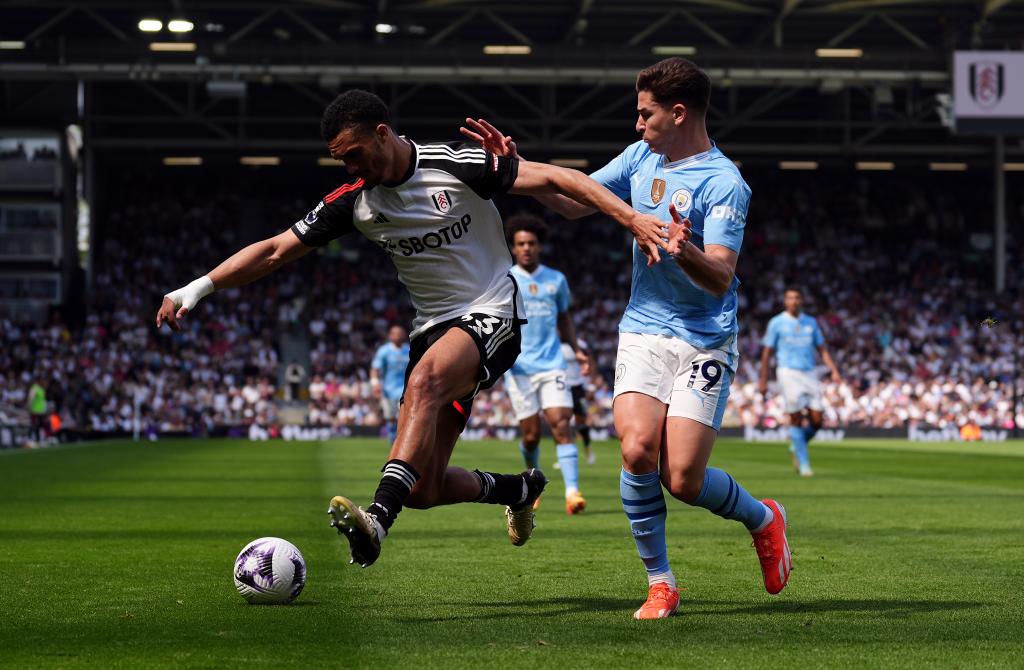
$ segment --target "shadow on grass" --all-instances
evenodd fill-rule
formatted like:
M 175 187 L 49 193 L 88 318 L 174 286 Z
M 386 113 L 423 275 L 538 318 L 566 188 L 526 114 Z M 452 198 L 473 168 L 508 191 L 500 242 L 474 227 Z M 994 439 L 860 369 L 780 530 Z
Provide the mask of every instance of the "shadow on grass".
M 799 601 L 783 600 L 751 604 L 744 604 L 726 601 L 692 601 L 686 604 L 686 612 L 696 614 L 781 614 L 785 615 L 815 613 L 855 613 L 884 614 L 894 616 L 954 610 L 974 609 L 988 606 L 992 603 L 973 601 L 943 601 L 880 599 L 819 599 L 821 600 Z M 734 607 L 726 607 L 729 605 L 741 605 Z
M 680 612 L 686 615 L 746 615 L 755 614 L 793 616 L 816 613 L 881 614 L 892 617 L 923 613 L 981 608 L 991 604 L 977 601 L 940 601 L 881 599 L 841 599 L 801 601 L 776 601 L 752 604 L 737 601 L 689 600 L 684 599 Z M 559 597 L 555 598 L 521 600 L 513 602 L 437 602 L 439 606 L 465 609 L 464 613 L 396 617 L 397 621 L 409 623 L 468 620 L 518 618 L 528 613 L 531 617 L 553 618 L 570 614 L 621 611 L 632 612 L 640 603 L 638 599 L 594 597 Z

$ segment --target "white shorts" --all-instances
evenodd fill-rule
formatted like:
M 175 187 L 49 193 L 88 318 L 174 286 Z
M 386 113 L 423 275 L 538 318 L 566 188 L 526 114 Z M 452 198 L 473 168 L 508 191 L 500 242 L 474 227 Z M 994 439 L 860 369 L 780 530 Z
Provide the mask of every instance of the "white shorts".
M 566 382 L 566 370 L 555 370 L 531 375 L 513 375 L 510 371 L 504 375 L 505 385 L 518 422 L 538 414 L 542 409 L 557 408 L 573 408 L 571 390 Z
M 795 413 L 807 408 L 819 412 L 823 410 L 821 384 L 813 371 L 806 371 L 784 368 L 777 368 L 777 377 L 784 399 L 786 413 Z
M 398 415 L 400 403 L 400 399 L 396 398 L 392 399 L 382 396 L 380 400 L 380 405 L 382 413 L 382 417 L 384 421 L 389 422 L 395 420 Z
M 620 333 L 616 364 L 614 396 L 629 392 L 638 392 L 652 397 L 669 406 L 667 415 L 695 420 L 716 430 L 720 429 L 734 373 L 730 366 L 735 364 L 735 357 L 721 349 L 699 349 L 679 338 L 661 335 Z

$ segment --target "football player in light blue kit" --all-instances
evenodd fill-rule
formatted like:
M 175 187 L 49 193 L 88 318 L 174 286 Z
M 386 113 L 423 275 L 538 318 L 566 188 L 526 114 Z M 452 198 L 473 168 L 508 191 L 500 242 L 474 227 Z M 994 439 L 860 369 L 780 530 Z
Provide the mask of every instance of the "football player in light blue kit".
M 667 618 L 679 605 L 679 591 L 668 561 L 665 534 L 666 507 L 661 486 L 687 504 L 702 507 L 721 517 L 740 521 L 752 533 L 767 592 L 776 594 L 786 586 L 792 565 L 783 507 L 774 500 L 757 501 L 724 471 L 707 465 L 720 426 L 737 361 L 737 307 L 735 267 L 742 240 L 750 192 L 735 166 L 709 139 L 704 121 L 710 102 L 710 79 L 698 67 L 683 58 L 668 58 L 640 72 L 637 79 L 637 130 L 643 137 L 591 177 L 625 200 L 630 199 L 635 210 L 673 222 L 667 233 L 671 247 L 679 250 L 671 257 L 661 251 L 661 261 L 649 265 L 634 245 L 632 295 L 620 324 L 613 411 L 622 449 L 621 499 L 650 582 L 647 601 L 633 615 L 639 619 Z M 496 153 L 516 153 L 513 140 L 482 120 L 467 120 L 466 133 Z M 567 217 L 577 218 L 594 212 L 557 197 L 537 196 L 538 200 Z
M 546 227 L 543 221 L 529 214 L 519 214 L 506 220 L 506 230 L 515 264 L 510 270 L 525 304 L 527 323 L 522 326 L 521 352 L 512 368 L 505 374 L 504 382 L 523 435 L 520 448 L 528 469 L 539 467 L 540 415 L 542 411 L 555 439 L 558 462 L 565 486 L 566 513 L 570 515 L 580 514 L 585 508 L 586 501 L 580 491 L 578 472 L 578 452 L 574 430 L 571 424 L 573 401 L 567 378 L 567 367 L 561 345 L 562 341 L 576 343 L 577 339 L 570 309 L 571 298 L 568 283 L 562 273 L 540 263 L 541 250 L 546 237 Z M 576 359 L 584 369 L 589 368 L 589 357 L 577 344 L 575 350 Z
M 386 423 L 388 443 L 394 443 L 397 432 L 397 420 L 400 401 L 404 392 L 405 374 L 409 361 L 410 347 L 405 329 L 399 325 L 392 325 L 388 332 L 388 341 L 377 349 L 371 365 L 371 385 L 375 396 L 379 398 L 383 418 Z
M 763 339 L 758 391 L 766 395 L 768 388 L 768 370 L 772 353 L 776 353 L 777 377 L 785 401 L 785 410 L 790 416 L 791 451 L 794 457 L 794 466 L 802 477 L 813 477 L 808 451 L 808 443 L 822 426 L 822 393 L 819 380 L 814 371 L 816 366 L 815 351 L 820 353 L 822 362 L 830 371 L 834 383 L 841 383 L 841 376 L 825 345 L 825 341 L 816 319 L 802 312 L 803 297 L 799 288 L 786 288 L 784 296 L 784 311 L 770 319 Z

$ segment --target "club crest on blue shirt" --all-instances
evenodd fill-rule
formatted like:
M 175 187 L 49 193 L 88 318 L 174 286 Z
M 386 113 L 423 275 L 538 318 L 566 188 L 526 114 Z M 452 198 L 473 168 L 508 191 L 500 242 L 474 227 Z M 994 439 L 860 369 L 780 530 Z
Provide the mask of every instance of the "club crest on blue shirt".
M 535 283 L 531 283 L 529 286 L 529 291 L 531 295 L 537 295 L 539 290 L 538 285 Z
M 685 189 L 679 189 L 672 194 L 671 201 L 677 211 L 681 213 L 688 211 L 692 203 L 692 195 L 690 191 Z

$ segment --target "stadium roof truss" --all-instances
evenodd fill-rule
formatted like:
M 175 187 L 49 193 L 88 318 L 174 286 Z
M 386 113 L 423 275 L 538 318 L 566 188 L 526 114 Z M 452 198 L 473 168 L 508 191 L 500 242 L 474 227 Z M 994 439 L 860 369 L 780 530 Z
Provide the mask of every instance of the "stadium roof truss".
M 651 0 L 645 3 L 604 0 L 541 1 L 392 0 L 166 1 L 140 5 L 126 0 L 65 1 L 0 0 L 0 40 L 24 42 L 24 49 L 2 51 L 3 117 L 18 123 L 81 121 L 96 147 L 119 148 L 323 151 L 317 134 L 319 113 L 337 90 L 351 86 L 369 87 L 389 100 L 401 131 L 423 139 L 454 138 L 464 115 L 485 116 L 509 132 L 534 156 L 607 155 L 632 139 L 635 97 L 631 87 L 637 70 L 668 53 L 687 54 L 708 70 L 716 84 L 710 122 L 712 134 L 737 155 L 988 156 L 992 148 L 985 138 L 952 138 L 942 122 L 951 54 L 956 48 L 1019 49 L 1024 38 L 1024 0 Z M 186 18 L 195 24 L 191 33 L 142 33 L 137 26 L 141 18 Z M 155 42 L 196 44 L 193 52 L 154 52 L 150 45 Z M 486 54 L 486 45 L 529 50 L 530 54 Z M 823 57 L 818 49 L 860 49 L 841 58 Z M 1012 144 L 1006 150 L 1012 157 L 1022 149 Z

